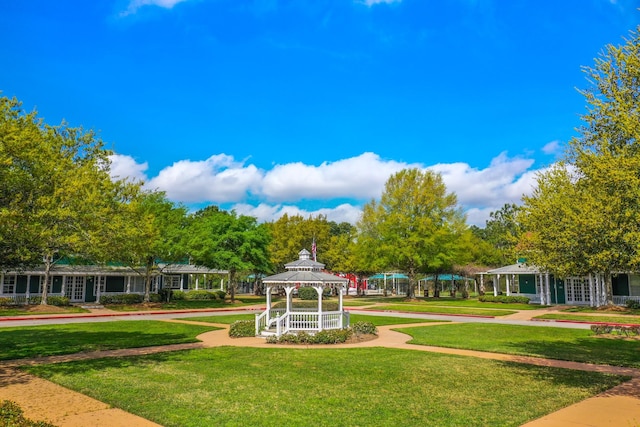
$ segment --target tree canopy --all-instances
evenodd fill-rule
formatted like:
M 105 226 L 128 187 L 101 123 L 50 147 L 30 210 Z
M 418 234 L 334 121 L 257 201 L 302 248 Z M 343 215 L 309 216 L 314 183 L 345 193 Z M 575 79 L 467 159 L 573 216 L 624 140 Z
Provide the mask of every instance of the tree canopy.
M 358 239 L 359 253 L 372 269 L 384 268 L 405 271 L 409 277 L 408 299 L 413 297 L 418 273 L 450 271 L 460 255 L 459 239 L 466 230 L 465 218 L 457 204 L 457 199 L 454 193 L 448 193 L 440 175 L 431 171 L 423 171 L 416 169 L 406 169 L 392 175 L 386 183 L 380 202 L 373 200 L 365 205 L 362 217 L 358 225 L 360 234 Z

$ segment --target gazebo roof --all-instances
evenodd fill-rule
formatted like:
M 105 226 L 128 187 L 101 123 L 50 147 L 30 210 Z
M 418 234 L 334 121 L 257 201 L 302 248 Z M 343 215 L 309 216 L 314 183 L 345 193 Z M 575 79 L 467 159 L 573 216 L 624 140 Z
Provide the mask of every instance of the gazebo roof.
M 348 279 L 324 272 L 314 271 L 288 271 L 263 278 L 262 282 L 266 284 L 294 284 L 298 283 L 303 284 L 324 284 L 345 285 L 348 283 Z
M 299 284 L 308 284 L 339 285 L 344 286 L 349 282 L 348 279 L 331 274 L 322 271 L 324 264 L 314 261 L 310 259 L 310 254 L 306 249 L 302 249 L 299 253 L 299 259 L 295 261 L 285 264 L 286 272 L 277 274 L 263 278 L 262 282 L 266 284 L 280 284 L 284 285 Z

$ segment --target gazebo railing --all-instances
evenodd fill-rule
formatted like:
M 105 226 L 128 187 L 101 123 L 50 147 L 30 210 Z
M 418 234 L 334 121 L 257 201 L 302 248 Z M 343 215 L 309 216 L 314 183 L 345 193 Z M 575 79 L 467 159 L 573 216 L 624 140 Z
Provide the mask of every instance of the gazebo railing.
M 279 316 L 275 316 L 267 322 L 266 312 L 256 316 L 256 334 L 258 334 L 263 330 L 275 325 L 276 335 L 279 336 L 290 332 L 309 331 L 318 331 L 326 329 L 341 329 L 349 325 L 349 313 L 341 311 L 326 312 L 318 313 L 317 311 L 297 310 L 296 311 L 286 312 Z

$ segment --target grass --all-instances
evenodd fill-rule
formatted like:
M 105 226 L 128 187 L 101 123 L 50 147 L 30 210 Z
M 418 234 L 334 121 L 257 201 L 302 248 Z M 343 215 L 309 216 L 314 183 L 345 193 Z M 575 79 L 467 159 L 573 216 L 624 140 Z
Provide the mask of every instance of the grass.
M 640 316 L 640 309 L 635 309 L 635 310 L 623 307 L 618 306 L 614 306 L 613 309 L 602 307 L 598 308 L 594 307 L 582 306 L 571 306 L 560 311 L 565 312 L 590 313 L 606 314 L 626 316 L 627 315 L 636 316 Z
M 253 300 L 246 300 L 249 302 L 244 302 L 244 300 L 236 299 L 236 302 L 232 304 L 229 300 L 174 300 L 168 303 L 138 304 L 133 304 L 121 305 L 117 304 L 105 306 L 108 308 L 117 311 L 125 312 L 138 311 L 178 310 L 202 309 L 213 308 L 236 308 L 260 303 Z
M 498 316 L 504 316 L 515 313 L 517 311 L 507 310 L 472 308 L 458 307 L 442 307 L 424 304 L 423 305 L 413 304 L 383 304 L 370 308 L 366 308 L 363 310 L 382 310 L 408 312 L 438 314 L 471 315 L 482 316 L 489 316 L 493 317 Z
M 551 320 L 564 320 L 595 323 L 610 323 L 630 325 L 636 325 L 640 324 L 640 317 L 620 316 L 609 315 L 603 316 L 581 315 L 565 314 L 559 313 L 561 314 L 548 314 L 537 316 L 534 319 Z
M 350 313 L 350 321 L 352 324 L 360 321 L 373 323 L 376 326 L 393 325 L 414 323 L 439 322 L 430 320 L 398 317 L 374 316 L 356 314 Z M 201 321 L 201 322 L 214 323 L 230 324 L 236 321 L 243 320 L 255 320 L 255 314 L 239 314 L 237 315 L 221 315 L 197 317 L 189 317 L 188 320 Z
M 0 328 L 0 360 L 5 360 L 55 355 L 71 354 L 81 352 L 141 347 L 172 344 L 198 342 L 196 336 L 204 332 L 218 329 L 213 327 L 141 320 L 142 321 L 116 321 L 93 323 L 82 323 L 59 325 L 36 326 L 9 328 Z
M 628 341 L 617 339 L 597 338 L 590 330 L 527 326 L 465 323 L 445 325 L 436 328 L 418 327 L 404 328 L 400 330 L 412 336 L 411 344 L 428 345 L 520 355 L 589 363 L 640 368 L 640 341 Z
M 381 426 L 516 426 L 594 395 L 620 383 L 623 377 L 446 355 L 380 348 L 344 349 L 338 350 L 266 349 L 222 347 L 129 358 L 95 360 L 29 367 L 28 371 L 168 427 L 175 426 L 185 427 L 209 425 L 242 426 L 250 425 L 271 426 L 291 425 L 300 426 Z
M 0 307 L 0 317 L 20 316 L 29 315 L 61 314 L 78 313 L 87 313 L 89 310 L 76 306 L 59 307 L 57 306 L 35 306 L 22 306 Z M 32 309 L 37 308 L 37 311 Z

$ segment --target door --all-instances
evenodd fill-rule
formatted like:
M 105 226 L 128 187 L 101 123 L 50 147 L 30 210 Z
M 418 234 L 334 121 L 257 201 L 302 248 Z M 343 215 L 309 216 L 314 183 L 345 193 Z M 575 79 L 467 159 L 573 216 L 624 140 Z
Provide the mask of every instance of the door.
M 66 276 L 65 281 L 65 296 L 72 302 L 84 302 L 85 288 L 85 276 Z
M 565 284 L 563 280 L 559 279 L 555 279 L 552 284 L 551 293 L 551 302 L 554 304 L 566 304 L 565 289 Z

